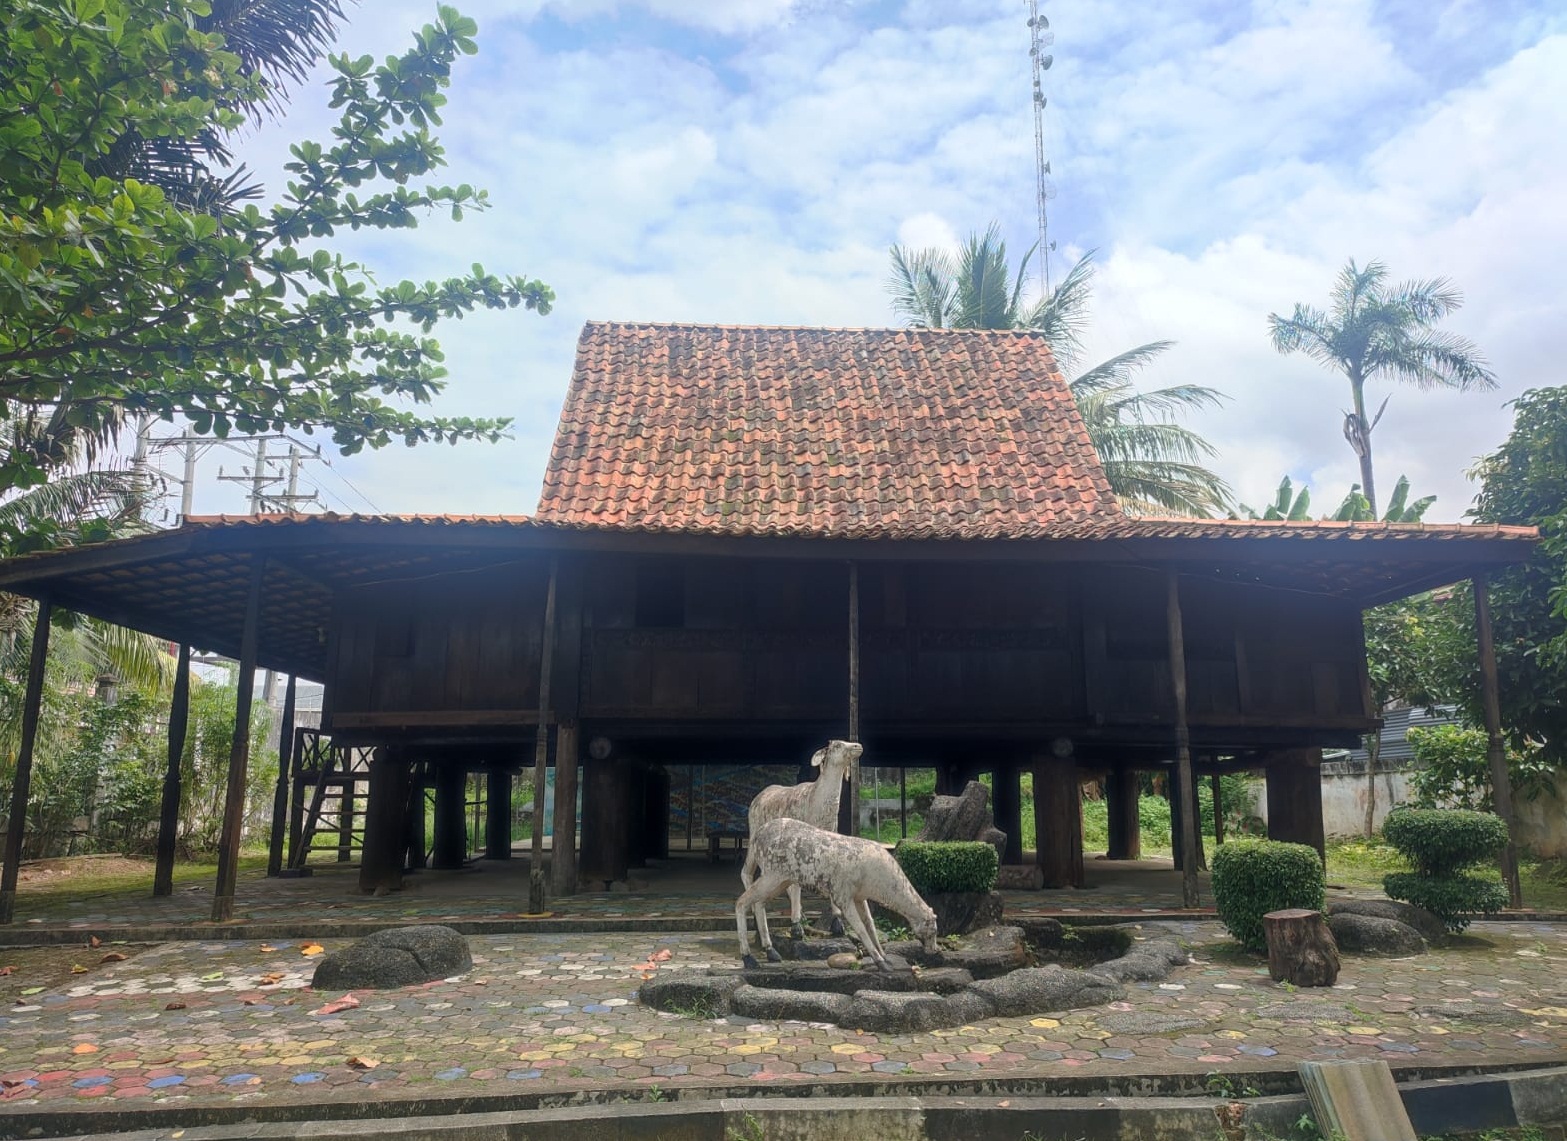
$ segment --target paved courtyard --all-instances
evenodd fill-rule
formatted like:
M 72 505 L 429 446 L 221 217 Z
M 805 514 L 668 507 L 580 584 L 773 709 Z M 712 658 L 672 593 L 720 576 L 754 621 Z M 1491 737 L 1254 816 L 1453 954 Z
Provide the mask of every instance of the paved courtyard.
M 1146 923 L 1143 934 L 1172 933 L 1192 946 L 1195 960 L 1162 983 L 1131 984 L 1124 1003 L 1045 1017 L 1002 1018 L 944 1031 L 893 1037 L 816 1024 L 691 1019 L 641 1008 L 634 995 L 651 974 L 734 964 L 733 940 L 713 933 L 477 936 L 471 939 L 476 967 L 469 975 L 395 992 L 357 992 L 348 1007 L 307 987 L 318 954 L 341 945 L 338 940 L 272 942 L 235 939 L 96 949 L 83 955 L 128 954 L 125 960 L 94 966 L 74 984 L 26 996 L 0 1016 L 0 1115 L 112 1101 L 131 1104 L 206 1105 L 597 1090 L 648 1096 L 682 1087 L 831 1083 L 871 1076 L 1048 1078 L 1072 1074 L 1290 1069 L 1300 1060 L 1365 1056 L 1426 1065 L 1560 1061 L 1567 1046 L 1567 924 L 1517 921 L 1478 924 L 1459 946 L 1405 960 L 1347 959 L 1339 985 L 1331 990 L 1298 991 L 1276 985 L 1211 922 Z

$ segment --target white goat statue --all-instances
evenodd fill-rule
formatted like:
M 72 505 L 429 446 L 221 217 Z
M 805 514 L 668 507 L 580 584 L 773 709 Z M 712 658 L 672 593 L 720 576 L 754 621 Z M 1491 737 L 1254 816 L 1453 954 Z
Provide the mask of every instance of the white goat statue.
M 737 933 L 745 966 L 758 966 L 750 951 L 746 922 L 746 908 L 753 907 L 760 941 L 771 962 L 781 959 L 772 943 L 764 904 L 786 888 L 804 888 L 825 895 L 842 915 L 849 930 L 881 969 L 888 968 L 868 904 L 875 902 L 904 916 L 928 953 L 936 952 L 937 916 L 915 890 L 892 855 L 877 841 L 830 832 L 800 820 L 779 818 L 752 832 L 742 877 L 748 885 L 736 903 Z
M 767 822 L 783 817 L 804 821 L 824 830 L 833 831 L 837 828 L 842 790 L 864 749 L 859 743 L 833 740 L 811 757 L 811 765 L 820 770 L 815 780 L 790 786 L 772 785 L 758 793 L 749 807 L 748 832 L 753 839 Z M 796 940 L 803 938 L 801 888 L 791 884 L 789 891 L 791 910 L 791 933 Z M 741 872 L 742 885 L 748 889 L 751 885 L 748 860 Z M 842 934 L 839 911 L 833 910 L 833 935 Z

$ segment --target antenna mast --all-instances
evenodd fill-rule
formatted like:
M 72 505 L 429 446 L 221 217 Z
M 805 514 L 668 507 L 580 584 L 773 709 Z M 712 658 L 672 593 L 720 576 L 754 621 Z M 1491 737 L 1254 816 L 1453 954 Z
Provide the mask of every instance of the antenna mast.
M 1043 50 L 1054 43 L 1054 33 L 1049 31 L 1049 20 L 1040 14 L 1038 0 L 1028 0 L 1031 44 L 1030 48 L 1036 155 L 1038 246 L 1044 295 L 1048 296 L 1051 288 L 1050 257 L 1053 247 L 1048 238 L 1048 200 L 1054 196 L 1054 189 L 1049 180 L 1050 166 L 1046 156 L 1044 133 L 1044 114 L 1047 102 L 1043 87 L 1044 74 L 1053 65 L 1053 56 Z

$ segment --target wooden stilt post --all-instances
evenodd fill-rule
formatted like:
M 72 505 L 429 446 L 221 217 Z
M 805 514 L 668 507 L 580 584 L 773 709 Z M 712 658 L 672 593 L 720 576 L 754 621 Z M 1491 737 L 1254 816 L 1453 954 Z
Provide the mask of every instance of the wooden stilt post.
M 283 866 L 284 844 L 288 818 L 290 768 L 294 733 L 297 679 L 292 673 L 287 681 L 279 733 L 278 769 L 275 787 L 267 869 L 268 878 L 280 875 Z
M 530 876 L 543 873 L 546 779 L 549 745 L 549 725 L 551 677 L 553 667 L 558 560 L 551 556 L 541 636 L 541 653 L 538 698 L 538 721 L 536 730 L 533 781 L 533 802 L 530 859 Z
M 579 759 L 579 730 L 576 722 L 564 722 L 558 728 L 556 741 L 554 807 L 554 828 L 551 863 L 551 890 L 556 897 L 574 894 L 577 887 L 577 814 Z
M 1172 570 L 1167 573 L 1167 610 L 1169 665 L 1173 690 L 1177 773 L 1176 778 L 1180 815 L 1184 825 L 1180 838 L 1181 848 L 1183 907 L 1194 908 L 1199 905 L 1198 870 L 1198 845 L 1200 841 L 1200 820 L 1195 801 L 1189 737 L 1184 639 L 1177 573 Z
M 908 834 L 907 805 L 907 765 L 900 767 L 900 836 L 906 839 Z M 1022 838 L 1019 834 L 1019 844 Z
M 858 563 L 850 561 L 848 568 L 848 741 L 859 742 L 861 729 L 860 722 L 859 583 Z M 850 835 L 859 835 L 861 796 L 861 778 L 860 763 L 856 762 L 849 773 L 848 808 L 847 827 L 840 818 L 840 832 Z
M 1502 854 L 1501 869 L 1509 894 L 1509 907 L 1516 909 L 1523 907 L 1516 840 L 1516 823 L 1514 817 L 1511 785 L 1501 724 L 1498 675 L 1486 578 L 1477 575 L 1473 580 L 1477 637 L 1481 667 L 1483 703 L 1488 742 L 1487 752 L 1492 790 L 1493 811 L 1507 824 L 1508 842 Z
M 1140 858 L 1140 787 L 1139 774 L 1127 765 L 1112 770 L 1105 782 L 1109 830 L 1107 858 L 1113 860 L 1135 860 Z
M 1007 835 L 1002 863 L 1008 865 L 1018 865 L 1022 863 L 1020 768 L 1008 761 L 999 761 L 992 772 L 993 804 L 993 816 L 997 827 Z
M 184 748 L 188 726 L 191 647 L 187 644 L 179 646 L 168 725 L 166 769 L 163 782 L 152 894 L 156 897 L 172 895 L 172 875 L 175 858 L 182 791 L 181 773 Z
M 1085 887 L 1082 832 L 1081 786 L 1075 761 L 1071 757 L 1061 758 L 1039 754 L 1032 762 L 1036 843 L 1036 862 L 1043 874 L 1043 886 L 1047 888 Z
M 24 699 L 20 740 L 14 774 L 10 812 L 5 840 L 3 871 L 0 871 L 0 924 L 10 924 L 14 918 L 15 898 L 23 849 L 24 833 L 30 789 L 31 770 L 40 714 L 52 617 L 51 603 L 46 598 L 38 600 L 27 684 Z
M 306 809 L 305 786 L 302 776 L 304 761 L 301 735 L 296 727 L 291 751 L 292 765 L 288 833 L 288 850 L 286 866 L 294 870 L 304 865 L 301 850 Z M 314 753 L 318 765 L 321 752 L 318 737 L 316 737 Z
M 506 860 L 512 857 L 512 812 L 513 774 L 509 769 L 494 767 L 486 771 L 485 858 L 491 860 Z M 536 813 L 541 824 L 543 813 Z
M 1224 831 L 1224 809 L 1220 773 L 1214 772 L 1210 777 L 1215 823 L 1215 839 L 1216 845 L 1221 845 L 1225 842 Z
M 219 846 L 217 877 L 212 912 L 213 923 L 232 920 L 243 822 L 250 745 L 250 722 L 258 651 L 261 596 L 266 564 L 264 556 L 253 554 L 250 579 L 242 631 L 234 725 L 227 780 L 225 807 Z

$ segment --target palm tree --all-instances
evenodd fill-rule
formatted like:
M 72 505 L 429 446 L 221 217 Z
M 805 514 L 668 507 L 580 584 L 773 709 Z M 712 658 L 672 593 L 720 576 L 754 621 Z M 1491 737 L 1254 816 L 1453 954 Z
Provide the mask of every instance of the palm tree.
M 1217 453 L 1205 438 L 1174 421 L 1182 413 L 1215 406 L 1224 399 L 1218 391 L 1201 385 L 1181 385 L 1140 393 L 1132 384 L 1133 373 L 1173 346 L 1171 341 L 1156 341 L 1121 353 L 1090 368 L 1076 371 L 1091 304 L 1092 252 L 1084 255 L 1048 294 L 1032 302 L 1024 301 L 1024 287 L 1034 247 L 1024 255 L 1015 273 L 1011 270 L 1004 241 L 994 223 L 982 234 L 971 234 L 955 256 L 940 249 L 913 250 L 896 245 L 890 250 L 891 272 L 887 285 L 894 311 L 910 326 L 931 328 L 1036 330 L 1043 333 L 1066 377 L 1109 482 L 1125 510 L 1140 514 L 1168 512 L 1206 517 L 1223 512 L 1229 504 L 1229 487 L 1201 462 Z
M 1352 408 L 1344 413 L 1343 433 L 1359 460 L 1364 491 L 1371 518 L 1377 517 L 1371 436 L 1387 407 L 1387 397 L 1372 418 L 1366 415 L 1365 385 L 1382 378 L 1410 383 L 1421 389 L 1494 389 L 1498 383 L 1476 346 L 1466 338 L 1434 330 L 1436 323 L 1462 305 L 1462 295 L 1445 278 L 1389 284 L 1387 266 L 1375 260 L 1360 268 L 1352 258 L 1340 272 L 1333 290 L 1331 312 L 1297 303 L 1291 317 L 1268 316 L 1274 346 L 1281 354 L 1302 351 L 1320 363 L 1343 372 L 1351 382 Z

